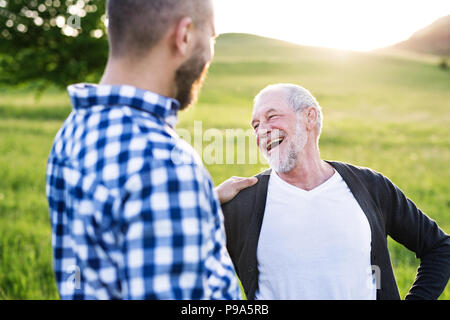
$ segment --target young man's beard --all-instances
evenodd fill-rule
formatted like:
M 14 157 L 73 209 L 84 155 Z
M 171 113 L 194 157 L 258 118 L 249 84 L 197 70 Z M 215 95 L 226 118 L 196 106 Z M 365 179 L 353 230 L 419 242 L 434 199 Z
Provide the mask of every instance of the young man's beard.
M 201 52 L 196 52 L 191 58 L 182 65 L 180 67 L 176 72 L 175 81 L 177 89 L 177 93 L 176 98 L 180 104 L 180 110 L 185 109 L 192 104 L 196 103 L 200 89 L 206 76 L 208 70 L 209 64 L 205 62 L 202 58 Z

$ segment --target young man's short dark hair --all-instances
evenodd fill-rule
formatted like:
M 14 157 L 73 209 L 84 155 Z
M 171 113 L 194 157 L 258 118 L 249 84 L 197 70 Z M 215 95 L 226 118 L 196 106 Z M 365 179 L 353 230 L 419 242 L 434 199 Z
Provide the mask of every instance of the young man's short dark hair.
M 130 53 L 138 55 L 147 52 L 160 41 L 171 25 L 184 16 L 190 16 L 197 25 L 202 24 L 209 16 L 208 1 L 202 0 L 107 0 L 108 24 L 108 29 L 110 44 L 110 52 L 113 57 L 119 57 Z

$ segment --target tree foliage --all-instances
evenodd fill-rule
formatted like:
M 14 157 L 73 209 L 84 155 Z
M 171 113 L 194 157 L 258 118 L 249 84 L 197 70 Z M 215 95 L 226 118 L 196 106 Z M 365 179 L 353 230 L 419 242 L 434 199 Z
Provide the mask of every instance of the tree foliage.
M 33 83 L 43 87 L 52 84 L 63 88 L 69 84 L 83 81 L 97 81 L 106 63 L 108 48 L 105 23 L 106 19 L 105 10 L 106 0 L 0 0 L 0 84 L 12 85 Z

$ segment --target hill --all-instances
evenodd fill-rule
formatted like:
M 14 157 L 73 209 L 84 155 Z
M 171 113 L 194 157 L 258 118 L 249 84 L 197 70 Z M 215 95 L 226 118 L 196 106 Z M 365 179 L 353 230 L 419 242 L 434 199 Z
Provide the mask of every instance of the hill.
M 450 56 L 450 15 L 441 18 L 437 20 L 430 25 L 416 32 L 407 40 L 399 43 L 389 48 L 405 51 L 410 51 L 418 53 L 430 54 L 442 56 Z

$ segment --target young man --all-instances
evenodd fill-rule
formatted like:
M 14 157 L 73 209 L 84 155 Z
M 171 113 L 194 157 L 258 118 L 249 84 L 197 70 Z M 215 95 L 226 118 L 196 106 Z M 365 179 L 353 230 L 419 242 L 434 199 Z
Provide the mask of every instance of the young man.
M 295 85 L 281 84 L 267 87 L 255 99 L 252 123 L 259 147 L 268 160 L 272 169 L 259 175 L 257 184 L 242 191 L 230 202 L 236 192 L 236 179 L 231 179 L 218 187 L 225 219 L 228 249 L 248 299 L 400 299 L 390 260 L 387 244 L 388 235 L 414 252 L 422 260 L 414 283 L 406 299 L 437 299 L 445 287 L 450 275 L 450 238 L 391 182 L 387 178 L 372 170 L 338 162 L 330 162 L 320 159 L 319 138 L 322 128 L 322 111 L 315 98 L 305 89 Z
M 110 56 L 100 85 L 84 84 L 71 85 L 68 89 L 73 105 L 73 111 L 57 134 L 49 159 L 47 175 L 47 190 L 53 233 L 54 267 L 61 299 L 239 299 L 240 292 L 232 263 L 226 251 L 222 215 L 210 177 L 192 148 L 181 141 L 174 131 L 178 111 L 184 109 L 194 101 L 213 54 L 215 33 L 212 0 L 108 0 Z

